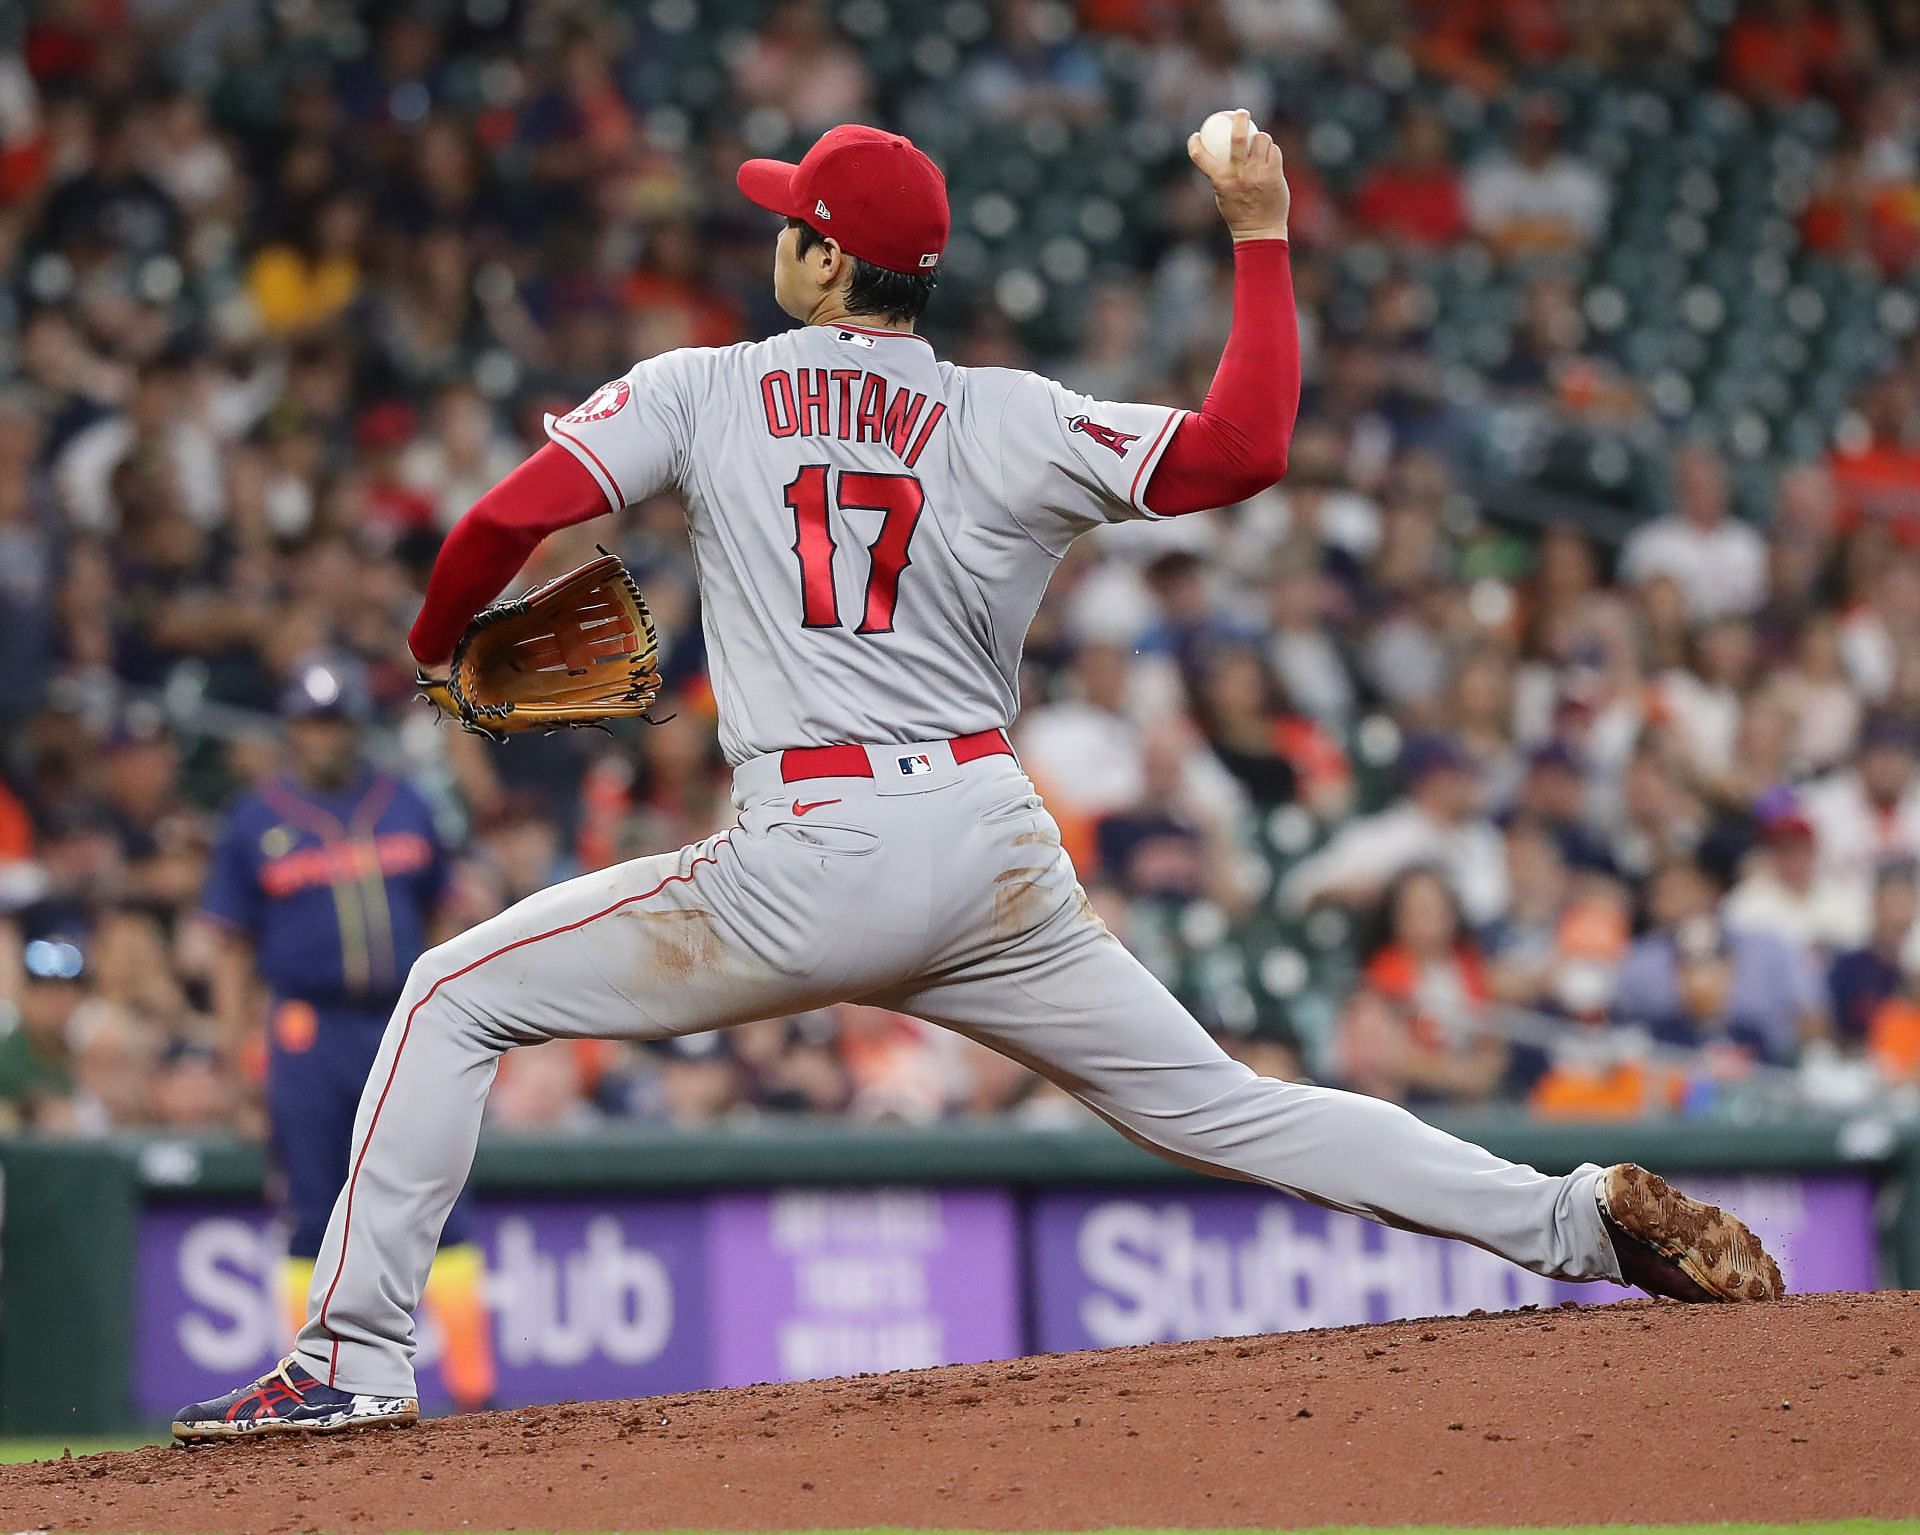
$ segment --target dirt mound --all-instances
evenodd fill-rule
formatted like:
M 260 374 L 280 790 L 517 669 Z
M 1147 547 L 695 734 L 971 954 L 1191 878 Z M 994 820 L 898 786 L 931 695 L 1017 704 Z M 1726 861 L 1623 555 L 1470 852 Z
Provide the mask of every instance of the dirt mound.
M 1692 1308 L 1650 1302 L 1042 1357 L 981 1366 L 610 1403 L 567 1405 L 439 1420 L 416 1430 L 105 1455 L 0 1470 L 0 1529 L 183 1532 L 722 1529 L 889 1525 L 1077 1530 L 1097 1527 L 1744 1520 L 1777 1521 L 1920 1513 L 1920 1466 L 1911 1435 L 1920 1415 L 1920 1292 L 1810 1297 L 1760 1307 Z

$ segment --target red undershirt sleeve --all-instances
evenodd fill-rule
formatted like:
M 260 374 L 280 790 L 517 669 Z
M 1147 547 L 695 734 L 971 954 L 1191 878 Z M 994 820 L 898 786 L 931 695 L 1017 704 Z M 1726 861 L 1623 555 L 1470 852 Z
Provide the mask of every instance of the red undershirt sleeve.
M 1282 479 L 1301 392 L 1300 350 L 1288 244 L 1282 239 L 1236 243 L 1233 315 L 1229 337 L 1201 412 L 1185 415 L 1150 479 L 1144 497 L 1148 510 L 1156 516 L 1171 516 L 1238 503 Z
M 608 499 L 591 472 L 566 449 L 549 441 L 476 502 L 449 533 L 434 563 L 423 605 L 409 633 L 409 648 L 423 666 L 446 662 L 470 619 L 508 585 L 541 541 L 551 533 L 607 513 Z

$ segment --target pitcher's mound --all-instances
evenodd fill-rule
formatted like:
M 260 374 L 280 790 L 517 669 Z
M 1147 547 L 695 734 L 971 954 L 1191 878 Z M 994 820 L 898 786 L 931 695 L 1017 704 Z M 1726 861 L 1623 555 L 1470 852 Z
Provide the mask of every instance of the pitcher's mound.
M 886 1525 L 1071 1530 L 1127 1525 L 1180 1527 L 1814 1520 L 1920 1512 L 1920 1293 L 1882 1292 L 1719 1308 L 1640 1303 L 1053 1356 L 884 1376 L 476 1415 L 405 1430 L 143 1451 L 0 1469 L 0 1528 L 173 1532 L 748 1529 Z

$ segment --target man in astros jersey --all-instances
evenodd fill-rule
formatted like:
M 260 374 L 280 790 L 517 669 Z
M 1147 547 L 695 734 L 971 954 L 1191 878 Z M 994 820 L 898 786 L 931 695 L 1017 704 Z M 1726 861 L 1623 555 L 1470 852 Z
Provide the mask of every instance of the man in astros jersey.
M 370 709 L 363 688 L 347 669 L 319 658 L 298 668 L 280 700 L 287 731 L 285 767 L 235 800 L 211 853 L 201 909 L 218 934 L 213 996 L 233 1039 L 249 1035 L 260 989 L 267 993 L 266 1106 L 279 1195 L 290 1227 L 283 1285 L 296 1333 L 307 1319 L 305 1300 L 333 1204 L 348 1174 L 358 1096 L 405 977 L 428 941 L 451 877 L 451 864 L 426 801 L 407 783 L 377 769 L 361 752 L 360 725 Z M 443 1228 L 425 1291 L 426 1308 L 441 1329 L 441 1379 L 453 1401 L 468 1409 L 486 1406 L 494 1396 L 496 1373 L 480 1251 L 467 1234 L 471 1218 L 462 1201 Z
M 985 1043 L 1048 1076 L 1133 1140 L 1167 1157 L 1390 1224 L 1474 1242 L 1544 1276 L 1623 1281 L 1685 1300 L 1767 1299 L 1781 1292 L 1778 1271 L 1745 1226 L 1629 1165 L 1550 1177 L 1442 1133 L 1388 1102 L 1261 1077 L 1232 1059 L 1098 921 L 1007 737 L 1023 640 L 1054 569 L 1074 539 L 1110 522 L 1164 518 L 1241 501 L 1281 478 L 1301 387 L 1281 154 L 1240 113 L 1225 156 L 1189 140 L 1234 242 L 1232 332 L 1202 411 L 1096 401 L 1019 370 L 952 366 L 915 333 L 950 230 L 942 173 L 905 138 L 860 126 L 831 129 L 798 164 L 750 160 L 737 176 L 743 194 L 787 220 L 775 246 L 774 293 L 798 327 L 760 343 L 670 352 L 645 361 L 548 426 L 550 441 L 469 511 L 442 549 L 409 644 L 425 669 L 442 670 L 468 619 L 505 586 L 544 535 L 672 489 L 685 501 L 737 823 L 703 843 L 582 876 L 542 892 L 425 955 L 412 969 L 359 1104 L 348 1180 L 328 1222 L 296 1351 L 263 1380 L 179 1412 L 179 1439 L 413 1421 L 412 1317 L 441 1227 L 466 1179 L 499 1055 L 513 1046 L 588 1035 L 654 1040 L 855 999 L 923 1017 Z

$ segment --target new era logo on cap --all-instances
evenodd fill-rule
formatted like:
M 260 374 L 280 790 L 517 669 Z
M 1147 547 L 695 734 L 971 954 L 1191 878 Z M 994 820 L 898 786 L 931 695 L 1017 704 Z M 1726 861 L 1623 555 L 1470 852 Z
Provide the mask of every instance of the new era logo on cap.
M 790 218 L 831 225 L 834 239 L 849 253 L 888 270 L 910 274 L 927 272 L 938 266 L 951 229 L 946 183 L 938 167 L 906 137 L 859 125 L 845 125 L 828 130 L 797 164 L 767 159 L 747 160 L 736 176 L 742 194 L 761 206 Z
M 897 757 L 898 772 L 903 776 L 917 776 L 933 772 L 932 762 L 926 754 L 911 754 Z

